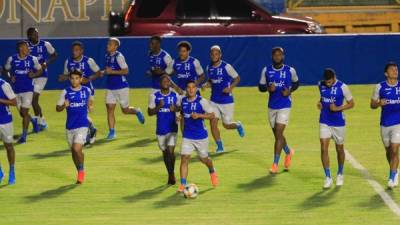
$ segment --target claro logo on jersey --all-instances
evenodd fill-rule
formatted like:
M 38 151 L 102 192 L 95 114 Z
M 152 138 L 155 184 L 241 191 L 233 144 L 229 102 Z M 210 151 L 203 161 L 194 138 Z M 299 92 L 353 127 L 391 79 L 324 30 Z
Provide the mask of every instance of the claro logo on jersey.
M 86 102 L 84 101 L 80 102 L 71 102 L 69 105 L 70 108 L 74 108 L 85 107 L 86 106 Z

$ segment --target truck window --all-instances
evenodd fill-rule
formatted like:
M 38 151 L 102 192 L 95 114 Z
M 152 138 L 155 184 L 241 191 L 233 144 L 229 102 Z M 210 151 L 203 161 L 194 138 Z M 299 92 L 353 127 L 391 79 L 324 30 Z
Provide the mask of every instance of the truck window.
M 210 1 L 212 0 L 180 0 L 178 1 L 177 12 L 177 16 L 182 19 L 209 19 L 211 16 L 211 6 Z
M 140 18 L 155 18 L 159 17 L 164 10 L 168 4 L 170 0 L 141 0 L 140 3 L 136 16 Z
M 249 0 L 213 0 L 217 13 L 219 19 L 249 19 L 250 21 L 252 14 L 252 10 L 251 6 L 246 2 Z

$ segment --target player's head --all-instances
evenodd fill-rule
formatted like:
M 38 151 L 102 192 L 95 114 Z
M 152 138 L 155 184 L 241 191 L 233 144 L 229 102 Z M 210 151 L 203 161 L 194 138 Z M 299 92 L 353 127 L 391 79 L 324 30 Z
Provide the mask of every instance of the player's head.
M 83 43 L 78 41 L 76 41 L 72 43 L 72 57 L 75 59 L 81 57 L 83 55 L 84 47 Z
M 169 76 L 168 75 L 164 75 L 160 77 L 160 86 L 162 90 L 169 90 L 169 89 L 171 85 L 171 81 Z
M 276 47 L 272 48 L 272 61 L 274 65 L 279 65 L 283 63 L 284 61 L 284 57 L 285 57 L 284 53 L 284 49 L 281 47 Z
M 75 88 L 80 86 L 81 84 L 83 75 L 82 72 L 78 71 L 79 70 L 74 70 L 69 73 L 69 77 L 71 84 L 71 86 Z
M 120 44 L 120 40 L 118 38 L 112 37 L 110 38 L 109 38 L 107 46 L 107 52 L 111 53 L 117 51 L 118 47 L 119 49 Z
M 160 36 L 153 36 L 150 38 L 149 47 L 151 52 L 158 52 L 161 48 L 161 42 L 162 40 Z
M 197 92 L 197 87 L 195 81 L 191 80 L 187 82 L 186 88 L 186 92 L 188 97 L 192 97 L 196 96 Z
M 27 36 L 28 40 L 32 43 L 37 43 L 39 39 L 39 34 L 37 28 L 33 27 L 29 27 L 27 30 Z
M 335 71 L 331 68 L 326 68 L 324 71 L 323 77 L 325 85 L 329 87 L 331 87 L 336 81 L 336 75 Z
M 220 46 L 216 45 L 213 45 L 210 49 L 210 54 L 211 62 L 214 63 L 219 62 L 221 60 L 222 56 L 222 52 Z
M 387 78 L 388 79 L 398 79 L 398 65 L 394 62 L 388 62 L 385 66 L 384 70 L 385 74 L 385 75 Z
M 183 60 L 187 59 L 189 55 L 191 50 L 192 50 L 192 48 L 191 44 L 187 41 L 183 41 L 179 42 L 177 46 L 178 50 L 179 57 L 182 61 Z
M 27 42 L 22 40 L 23 41 L 18 41 L 16 45 L 17 52 L 21 55 L 24 56 L 29 55 L 30 51 L 28 45 L 28 43 Z

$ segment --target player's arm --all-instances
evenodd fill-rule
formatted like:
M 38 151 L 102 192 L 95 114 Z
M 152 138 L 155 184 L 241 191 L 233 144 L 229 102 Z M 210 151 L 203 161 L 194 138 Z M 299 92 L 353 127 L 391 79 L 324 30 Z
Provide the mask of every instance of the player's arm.
M 292 85 L 290 89 L 290 91 L 291 93 L 295 91 L 299 88 L 300 85 L 298 76 L 296 71 L 292 66 L 290 69 L 291 75 L 291 79 Z
M 58 112 L 62 112 L 65 108 L 69 106 L 69 101 L 65 99 L 66 93 L 66 92 L 67 91 L 63 90 L 57 103 L 56 107 L 56 111 Z
M 201 98 L 200 104 L 202 105 L 203 109 L 205 112 L 204 114 L 194 113 L 191 115 L 193 119 L 206 119 L 210 120 L 216 117 L 215 116 L 213 109 L 207 100 L 203 98 L 202 100 Z
M 110 75 L 127 75 L 129 73 L 129 69 L 124 56 L 121 54 L 120 53 L 117 57 L 117 62 L 121 70 L 112 70 L 112 68 L 110 67 L 106 67 L 104 73 Z
M 183 90 L 176 84 L 175 83 L 172 79 L 170 80 L 171 84 L 171 88 L 175 90 L 175 93 L 176 91 L 179 95 L 183 95 L 185 94 L 184 90 Z
M 12 61 L 12 57 L 10 56 L 7 60 L 5 66 L 4 64 L 4 69 L 2 71 L 3 76 L 5 76 L 11 83 L 15 83 L 15 75 L 10 73 L 10 72 L 12 68 L 12 64 L 11 66 Z
M 43 71 L 42 67 L 39 62 L 37 58 L 35 57 L 33 57 L 34 67 L 35 70 L 34 71 L 30 71 L 28 74 L 29 77 L 31 78 L 35 78 L 41 76 L 41 75 Z
M 88 63 L 90 67 L 90 68 L 94 73 L 87 78 L 84 78 L 82 83 L 85 84 L 90 83 L 88 82 L 93 81 L 100 77 L 102 77 L 103 74 L 101 72 L 99 67 L 96 63 L 92 58 L 90 58 L 88 59 Z
M 171 76 L 175 74 L 174 65 L 175 61 L 171 59 L 171 62 L 168 64 L 167 65 L 166 70 L 165 68 L 164 74 L 161 75 L 167 75 Z
M 88 110 L 89 112 L 93 112 L 94 108 L 94 100 L 92 95 L 90 94 L 89 100 L 88 103 Z
M 386 99 L 380 99 L 380 94 L 381 85 L 379 84 L 377 84 L 372 95 L 370 105 L 371 109 L 376 109 L 382 106 L 386 105 Z
M 197 74 L 198 78 L 195 83 L 197 87 L 205 81 L 206 77 L 204 73 L 204 71 L 199 61 L 196 59 L 194 62 L 196 74 Z
M 157 76 L 161 76 L 167 73 L 166 72 L 166 71 L 160 68 L 161 67 L 156 67 L 151 70 L 151 74 L 149 75 Z M 164 63 L 165 63 L 166 67 L 167 68 L 173 65 L 173 61 L 170 55 L 168 54 L 166 54 L 163 59 Z
M 56 51 L 55 52 L 55 48 L 51 45 L 51 43 L 46 41 L 45 44 L 45 46 L 49 55 L 49 59 L 41 65 L 43 69 L 47 68 L 47 66 L 55 61 L 58 55 Z
M 228 74 L 233 80 L 230 86 L 224 89 L 223 92 L 227 94 L 231 93 L 235 87 L 239 84 L 240 80 L 240 76 L 239 75 L 233 67 L 229 64 L 228 65 L 227 63 L 226 68 Z
M 17 106 L 16 96 L 11 87 L 8 83 L 4 83 L 1 87 L 3 91 L 7 98 L 5 99 L 0 98 L 0 103 L 9 106 Z
M 336 106 L 336 105 L 332 103 L 330 106 L 330 110 L 336 112 L 347 110 L 348 110 L 354 107 L 355 103 L 351 93 L 347 85 L 343 84 L 342 89 L 344 97 L 346 102 L 345 104 L 340 106 Z
M 151 94 L 149 98 L 148 115 L 151 116 L 156 115 L 159 111 L 164 105 L 164 101 L 162 100 L 161 99 L 158 105 L 155 104 L 156 96 L 153 94 Z
M 259 83 L 258 88 L 260 92 L 265 92 L 269 91 L 269 88 L 265 74 L 266 74 L 266 67 L 264 67 L 261 73 L 260 79 Z
M 64 69 L 63 74 L 60 74 L 58 78 L 58 81 L 61 82 L 68 80 L 69 77 L 68 73 L 69 75 L 68 65 L 67 67 L 68 63 L 68 60 L 65 60 L 64 65 Z

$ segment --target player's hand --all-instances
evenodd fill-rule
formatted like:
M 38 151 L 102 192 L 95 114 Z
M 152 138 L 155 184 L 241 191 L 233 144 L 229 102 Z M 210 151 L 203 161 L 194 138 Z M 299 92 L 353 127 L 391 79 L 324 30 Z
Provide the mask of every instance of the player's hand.
M 230 94 L 232 91 L 231 87 L 227 87 L 223 89 L 223 93 L 228 94 Z
M 271 83 L 268 87 L 267 90 L 268 88 L 268 92 L 272 93 L 276 91 L 276 88 L 275 83 Z
M 104 71 L 104 73 L 109 75 L 114 73 L 113 72 L 113 71 L 111 67 L 106 67 Z
M 201 90 L 204 91 L 205 91 L 205 89 L 210 87 L 210 83 L 208 82 L 204 83 L 201 87 Z
M 333 103 L 331 104 L 330 105 L 330 110 L 334 112 L 338 112 L 343 110 L 342 109 L 339 105 L 339 107 L 337 106 Z
M 176 107 L 175 104 L 171 104 L 169 108 L 171 112 L 175 112 L 176 111 Z
M 31 70 L 28 74 L 29 79 L 30 78 L 34 78 L 35 76 L 35 72 L 34 74 Z
M 63 82 L 67 80 L 68 79 L 67 76 L 68 75 L 62 74 L 60 76 L 59 74 L 58 80 L 59 82 Z
M 289 89 L 288 88 L 284 88 L 282 92 L 282 95 L 286 97 L 288 97 L 291 93 Z
M 70 103 L 68 100 L 65 100 L 64 104 L 65 108 L 69 107 Z
M 159 104 L 157 106 L 158 108 L 162 108 L 165 104 L 163 99 L 162 98 L 159 102 Z
M 93 112 L 94 108 L 95 107 L 91 104 L 88 105 L 88 110 L 89 112 Z
M 47 63 L 45 62 L 41 64 L 41 66 L 43 70 L 47 68 Z
M 317 108 L 320 110 L 322 110 L 322 104 L 319 100 L 317 103 Z
M 196 113 L 192 113 L 191 115 L 192 119 L 197 119 L 201 116 L 200 115 Z
M 379 105 L 382 106 L 388 105 L 387 104 L 387 100 L 385 99 L 380 99 L 379 101 Z
M 152 70 L 154 74 L 158 75 L 162 75 L 164 72 L 160 67 L 156 67 Z

